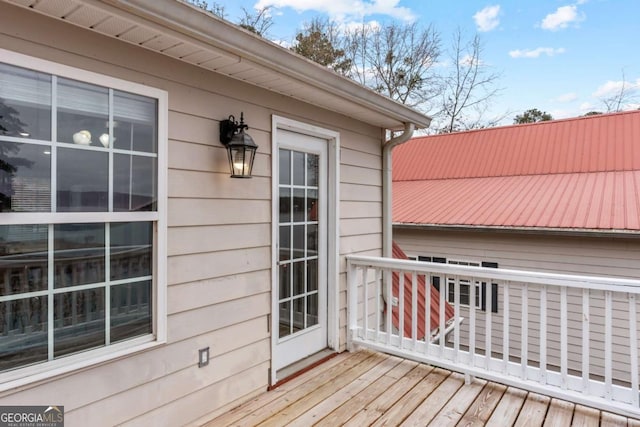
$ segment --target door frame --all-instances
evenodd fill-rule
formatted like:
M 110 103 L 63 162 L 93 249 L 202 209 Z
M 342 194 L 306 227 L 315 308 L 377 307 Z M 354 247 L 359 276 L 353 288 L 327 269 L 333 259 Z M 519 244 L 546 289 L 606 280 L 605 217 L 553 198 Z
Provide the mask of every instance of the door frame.
M 339 282 L 338 268 L 339 264 L 339 194 L 340 170 L 339 166 L 340 136 L 338 132 L 280 116 L 272 115 L 272 143 L 271 147 L 272 169 L 272 198 L 271 273 L 271 312 L 269 324 L 271 333 L 270 384 L 274 385 L 278 380 L 274 366 L 273 359 L 278 338 L 277 312 L 278 308 L 277 293 L 278 293 L 277 272 L 278 254 L 276 244 L 278 236 L 279 198 L 278 175 L 279 177 L 278 162 L 278 130 L 285 130 L 327 140 L 327 163 L 328 167 L 327 180 L 327 200 L 328 204 L 327 225 L 327 344 L 330 349 L 338 350 L 339 342 L 339 310 L 338 306 Z

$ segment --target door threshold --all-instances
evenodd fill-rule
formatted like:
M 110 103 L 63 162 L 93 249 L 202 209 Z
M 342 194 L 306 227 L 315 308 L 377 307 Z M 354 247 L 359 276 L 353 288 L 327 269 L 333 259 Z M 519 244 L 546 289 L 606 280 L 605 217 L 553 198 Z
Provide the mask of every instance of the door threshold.
M 325 362 L 335 357 L 338 353 L 331 349 L 324 349 L 303 359 L 281 369 L 276 372 L 276 378 L 278 379 L 275 384 L 269 386 L 268 390 L 272 390 L 289 381 Z

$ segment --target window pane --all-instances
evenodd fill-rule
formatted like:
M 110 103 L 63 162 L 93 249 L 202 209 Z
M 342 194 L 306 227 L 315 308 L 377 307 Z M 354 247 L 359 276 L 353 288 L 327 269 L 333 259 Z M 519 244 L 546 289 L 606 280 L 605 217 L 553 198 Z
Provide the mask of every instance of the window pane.
M 307 292 L 317 291 L 318 287 L 318 266 L 317 268 L 318 263 L 317 259 L 315 260 L 311 260 L 307 261 Z
M 54 358 L 87 349 L 103 346 L 105 342 L 104 288 L 62 293 L 54 296 Z
M 290 240 L 291 232 L 291 227 L 287 225 L 279 227 L 279 257 L 280 261 L 289 260 L 291 259 L 291 244 Z
M 119 149 L 157 153 L 157 100 L 146 97 L 118 91 L 114 91 L 114 147 Z
M 310 257 L 318 255 L 318 225 L 309 224 L 311 225 L 307 225 L 307 254 L 306 256 Z
M 303 261 L 292 263 L 293 267 L 293 296 L 297 296 L 305 293 L 305 262 Z
M 51 162 L 50 147 L 41 145 L 26 144 L 4 141 L 0 141 L 0 212 L 6 211 L 23 212 L 49 212 L 51 208 L 51 189 L 50 176 Z
M 156 191 L 157 187 L 157 159 L 150 157 L 145 157 L 129 155 L 114 154 L 114 175 L 113 180 L 114 184 L 113 205 L 114 211 L 155 211 L 157 199 Z
M 279 292 L 278 299 L 283 299 L 291 297 L 291 279 L 290 275 L 291 269 L 291 264 L 279 265 Z
M 305 225 L 300 225 L 298 226 L 293 226 L 293 259 L 301 258 L 305 256 Z
M 307 190 L 307 221 L 318 221 L 318 205 L 317 207 L 318 199 L 318 190 Z
M 48 234 L 46 225 L 8 225 L 0 227 L 0 296 L 39 291 L 47 289 L 48 263 Z
M 287 301 L 279 304 L 279 337 L 281 338 L 291 334 L 291 323 L 290 319 L 291 313 L 291 301 Z
M 279 204 L 280 222 L 283 223 L 291 221 L 291 188 L 280 188 L 279 191 L 280 195 L 279 200 Z
M 297 298 L 292 300 L 293 302 L 293 333 L 295 333 L 303 329 L 304 329 L 304 306 L 305 298 L 304 296 Z
M 47 296 L 0 302 L 0 371 L 47 360 L 48 356 Z
M 108 134 L 108 89 L 98 86 L 67 79 L 59 78 L 57 89 L 58 96 L 57 123 L 57 140 L 62 142 L 103 147 L 100 138 L 103 134 Z
M 319 168 L 319 156 L 312 154 L 307 154 L 307 186 L 318 186 Z
M 318 295 L 319 294 L 315 293 L 307 296 L 307 327 L 312 326 L 318 324 Z
M 51 75 L 37 72 L 18 67 L 0 63 L 0 135 L 46 140 L 51 140 Z
M 293 189 L 293 222 L 300 222 L 305 221 L 305 189 Z
M 305 154 L 300 152 L 293 151 L 293 185 L 305 185 Z
M 136 277 L 147 276 L 152 275 L 152 252 L 153 226 L 151 222 L 137 222 L 135 223 L 111 223 L 110 230 L 111 249 L 110 276 L 111 280 L 117 280 Z
M 108 207 L 108 153 L 86 150 L 59 148 L 58 152 L 57 187 L 57 211 L 62 212 L 98 212 L 107 211 Z
M 290 166 L 291 151 L 287 150 L 279 149 L 279 183 L 282 185 L 289 185 L 291 182 L 291 164 Z
M 111 307 L 110 311 L 111 315 L 111 342 L 114 342 L 152 333 L 151 294 L 151 280 L 142 282 L 113 286 L 110 288 L 111 296 Z
M 105 265 L 104 224 L 64 224 L 54 226 L 54 240 L 55 288 L 60 288 L 85 284 L 105 282 Z

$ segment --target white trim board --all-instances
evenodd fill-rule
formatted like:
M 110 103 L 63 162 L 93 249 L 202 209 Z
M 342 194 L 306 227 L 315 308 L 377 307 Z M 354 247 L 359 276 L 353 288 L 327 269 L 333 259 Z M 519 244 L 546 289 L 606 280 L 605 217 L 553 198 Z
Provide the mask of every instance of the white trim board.
M 277 291 L 277 272 L 275 267 L 277 260 L 277 249 L 276 245 L 278 229 L 276 219 L 279 215 L 277 199 L 278 191 L 277 173 L 278 169 L 278 130 L 286 130 L 324 139 L 328 141 L 328 214 L 327 277 L 328 347 L 338 351 L 339 343 L 339 217 L 340 196 L 339 192 L 340 174 L 340 133 L 332 130 L 327 129 L 279 116 L 272 115 L 272 143 L 271 147 L 272 159 L 272 245 L 272 269 L 271 273 L 272 291 L 275 295 Z M 272 305 L 270 322 L 272 363 L 277 339 L 278 326 L 276 313 L 278 309 L 276 299 L 272 298 Z M 275 384 L 277 380 L 275 369 L 270 369 L 270 384 Z

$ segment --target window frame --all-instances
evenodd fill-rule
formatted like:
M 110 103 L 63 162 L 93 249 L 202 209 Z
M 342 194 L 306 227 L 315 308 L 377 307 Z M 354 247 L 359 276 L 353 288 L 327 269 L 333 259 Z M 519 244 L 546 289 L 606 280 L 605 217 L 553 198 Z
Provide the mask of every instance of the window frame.
M 3 63 L 78 81 L 152 98 L 157 100 L 157 211 L 118 212 L 0 212 L 0 219 L 3 225 L 43 224 L 52 227 L 57 224 L 137 222 L 151 222 L 153 226 L 152 317 L 152 334 L 146 335 L 28 366 L 20 367 L 0 373 L 0 392 L 118 358 L 164 344 L 167 340 L 167 214 L 168 198 L 167 194 L 168 170 L 168 93 L 164 90 L 34 57 L 0 48 L 0 57 Z M 6 141 L 25 142 L 23 138 L 3 137 Z M 56 191 L 54 180 L 51 186 L 51 192 Z M 53 256 L 52 250 L 49 246 L 49 257 Z

